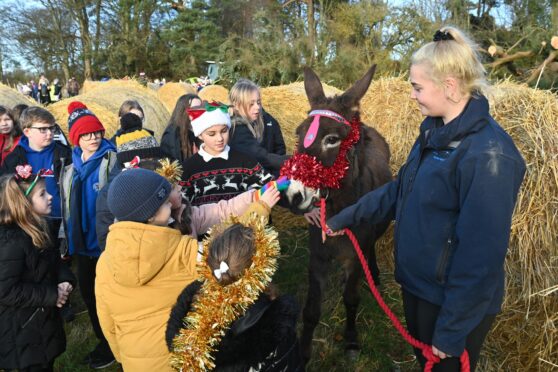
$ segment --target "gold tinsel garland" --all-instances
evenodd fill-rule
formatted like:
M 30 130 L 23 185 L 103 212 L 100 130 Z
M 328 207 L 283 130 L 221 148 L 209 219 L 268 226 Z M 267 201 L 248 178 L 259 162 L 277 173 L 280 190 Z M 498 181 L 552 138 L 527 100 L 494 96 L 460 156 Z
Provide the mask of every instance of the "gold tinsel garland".
M 182 167 L 180 163 L 176 160 L 171 162 L 168 158 L 164 158 L 158 162 L 162 165 L 156 169 L 155 172 L 167 179 L 170 183 L 175 184 L 181 181 L 182 173 Z
M 191 306 L 191 310 L 183 320 L 184 326 L 173 340 L 173 350 L 170 361 L 173 368 L 182 371 L 203 371 L 212 370 L 215 366 L 212 354 L 233 321 L 244 315 L 249 306 L 253 304 L 270 283 L 276 268 L 277 257 L 280 253 L 280 249 L 276 231 L 266 226 L 267 219 L 254 214 L 246 221 L 242 222 L 236 216 L 209 230 L 210 237 L 204 241 L 204 251 L 207 251 L 214 237 L 222 233 L 226 228 L 235 223 L 240 223 L 253 229 L 255 240 L 255 253 L 250 267 L 239 280 L 226 286 L 219 284 L 212 271 L 204 260 L 198 267 L 198 273 L 203 283 Z

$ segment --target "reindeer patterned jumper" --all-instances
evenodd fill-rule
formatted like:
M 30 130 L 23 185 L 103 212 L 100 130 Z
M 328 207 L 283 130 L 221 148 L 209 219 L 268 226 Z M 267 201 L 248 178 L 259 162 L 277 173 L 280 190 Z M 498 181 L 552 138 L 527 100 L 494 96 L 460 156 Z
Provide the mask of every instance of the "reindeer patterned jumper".
M 257 161 L 239 152 L 232 150 L 227 146 L 223 152 L 217 156 L 213 156 L 204 151 L 202 147 L 198 153 L 183 162 L 183 178 L 184 183 L 183 194 L 192 205 L 196 206 L 230 199 L 247 190 L 261 187 L 273 179 L 272 175 L 266 172 Z

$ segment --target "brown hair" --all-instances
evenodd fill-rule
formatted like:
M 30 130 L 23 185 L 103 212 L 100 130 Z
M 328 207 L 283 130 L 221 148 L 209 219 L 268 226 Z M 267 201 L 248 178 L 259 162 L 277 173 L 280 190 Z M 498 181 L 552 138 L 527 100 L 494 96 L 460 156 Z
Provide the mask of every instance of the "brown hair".
M 21 114 L 20 119 L 21 128 L 24 129 L 31 127 L 34 123 L 38 123 L 55 124 L 55 119 L 53 115 L 48 111 L 40 107 L 35 106 L 31 106 L 23 111 Z
M 252 263 L 252 258 L 255 252 L 255 248 L 254 233 L 252 229 L 239 223 L 235 223 L 229 227 L 221 234 L 215 237 L 210 246 L 207 259 L 208 266 L 214 271 L 220 267 L 221 262 L 225 262 L 229 268 L 227 272 L 222 274 L 219 283 L 225 286 L 238 280 L 243 274 L 245 270 L 249 268 Z
M 248 115 L 248 110 L 252 93 L 257 92 L 261 100 L 261 95 L 258 85 L 247 79 L 240 79 L 234 84 L 229 93 L 229 99 L 233 107 L 233 111 L 234 115 L 241 116 L 249 122 L 251 121 Z M 259 142 L 262 138 L 264 129 L 263 118 L 263 111 L 260 103 L 260 110 L 259 115 L 255 122 L 254 126 L 249 125 L 248 128 Z M 235 123 L 233 120 L 231 131 L 234 133 Z
M 38 248 L 46 248 L 51 242 L 46 221 L 43 217 L 36 213 L 31 203 L 31 199 L 37 189 L 38 183 L 44 183 L 44 179 L 39 179 L 31 193 L 27 197 L 23 194 L 30 186 L 36 175 L 32 174 L 27 180 L 21 180 L 17 181 L 13 175 L 5 175 L 0 178 L 0 224 L 17 224 L 26 234 L 30 236 L 34 245 Z
M 190 158 L 193 154 L 192 144 L 189 137 L 189 133 L 192 129 L 190 120 L 186 110 L 191 107 L 192 100 L 197 99 L 202 100 L 198 95 L 189 93 L 181 96 L 177 101 L 169 122 L 169 124 L 178 127 L 179 131 L 179 136 L 181 147 L 181 151 L 184 159 Z
M 125 114 L 130 112 L 133 109 L 139 110 L 145 118 L 145 114 L 143 109 L 137 100 L 127 100 L 122 103 L 118 112 L 118 116 L 121 117 Z
M 9 134 L 9 138 L 5 146 L 4 147 L 3 151 L 7 152 L 12 150 L 13 145 L 16 137 L 21 136 L 22 133 L 20 128 L 17 122 L 14 117 L 13 112 L 6 107 L 4 106 L 0 106 L 0 116 L 7 115 L 9 116 L 12 121 L 12 129 L 11 129 Z

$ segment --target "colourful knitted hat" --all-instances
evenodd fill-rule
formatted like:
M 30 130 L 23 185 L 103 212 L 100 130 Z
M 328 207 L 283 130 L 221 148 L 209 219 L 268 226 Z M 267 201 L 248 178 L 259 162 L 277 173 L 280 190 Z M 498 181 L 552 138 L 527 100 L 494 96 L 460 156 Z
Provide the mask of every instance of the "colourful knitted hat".
M 69 137 L 72 144 L 76 146 L 79 145 L 79 139 L 81 135 L 101 131 L 105 132 L 105 129 L 97 117 L 88 109 L 86 105 L 78 101 L 73 101 L 68 106 L 68 111 L 69 115 L 68 119 Z
M 120 164 L 131 161 L 136 155 L 143 159 L 148 158 L 163 158 L 164 155 L 156 139 L 146 129 L 141 129 L 118 135 L 115 140 L 117 148 L 117 159 Z

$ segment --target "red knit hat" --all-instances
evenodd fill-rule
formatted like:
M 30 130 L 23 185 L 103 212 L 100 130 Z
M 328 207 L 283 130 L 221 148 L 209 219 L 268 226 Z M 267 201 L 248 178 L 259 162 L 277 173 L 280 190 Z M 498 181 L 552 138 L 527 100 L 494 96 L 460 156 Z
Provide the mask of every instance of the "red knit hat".
M 82 135 L 99 131 L 105 131 L 105 129 L 97 117 L 90 111 L 88 109 L 86 105 L 78 101 L 73 101 L 68 106 L 68 110 L 69 116 L 68 120 L 69 136 L 73 145 L 79 145 L 79 137 Z

